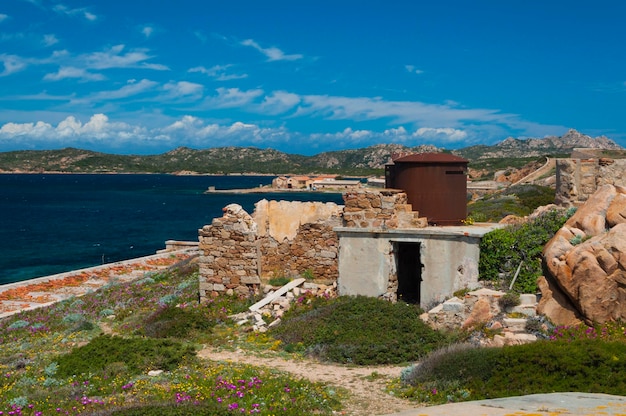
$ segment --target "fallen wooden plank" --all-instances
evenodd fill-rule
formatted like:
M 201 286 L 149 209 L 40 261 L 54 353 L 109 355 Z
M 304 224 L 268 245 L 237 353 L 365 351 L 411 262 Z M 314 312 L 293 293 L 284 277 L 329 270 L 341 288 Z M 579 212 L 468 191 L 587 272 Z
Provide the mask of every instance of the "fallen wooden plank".
M 270 294 L 265 298 L 249 307 L 249 311 L 255 312 L 264 306 L 270 303 L 274 300 L 286 293 L 290 290 L 296 287 L 301 285 L 306 279 L 302 278 L 298 278 L 290 282 L 279 289 L 275 292 Z

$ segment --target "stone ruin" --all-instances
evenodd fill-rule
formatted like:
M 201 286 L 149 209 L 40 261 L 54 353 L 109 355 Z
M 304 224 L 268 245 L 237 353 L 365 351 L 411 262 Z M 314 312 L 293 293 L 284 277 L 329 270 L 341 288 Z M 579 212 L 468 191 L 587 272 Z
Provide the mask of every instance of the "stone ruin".
M 556 187 L 555 204 L 562 206 L 580 206 L 586 202 L 598 189 L 607 184 L 620 185 L 626 185 L 626 159 L 614 159 L 603 157 L 587 157 L 586 159 L 584 154 L 578 154 L 579 158 L 561 159 L 556 159 Z
M 224 208 L 224 216 L 213 219 L 212 224 L 199 229 L 200 271 L 200 300 L 204 301 L 221 293 L 247 295 L 261 292 L 261 277 L 294 277 L 306 272 L 319 280 L 332 280 L 336 278 L 338 241 L 332 229 L 341 223 L 339 206 L 333 203 L 271 201 L 263 200 L 256 204 L 256 209 L 252 216 L 235 203 Z
M 537 317 L 537 297 L 533 294 L 520 294 L 520 304 L 516 306 L 503 307 L 500 301 L 505 294 L 504 292 L 483 288 L 470 292 L 460 297 L 454 296 L 421 315 L 421 319 L 432 327 L 439 330 L 463 329 L 469 331 L 485 328 L 494 335 L 490 337 L 485 336 L 475 340 L 482 345 L 491 346 L 517 345 L 537 341 L 537 335 L 527 328 L 528 319 Z
M 426 227 L 426 218 L 419 218 L 417 213 L 412 211 L 403 192 L 390 190 L 380 191 L 355 190 L 344 193 L 345 207 L 332 203 L 260 200 L 251 216 L 237 204 L 229 205 L 223 209 L 224 214 L 199 230 L 200 269 L 199 286 L 201 302 L 222 293 L 244 295 L 257 294 L 263 292 L 262 281 L 281 276 L 292 278 L 304 275 L 323 285 L 335 285 L 338 277 L 338 237 L 333 228 L 343 226 L 358 228 L 375 228 Z

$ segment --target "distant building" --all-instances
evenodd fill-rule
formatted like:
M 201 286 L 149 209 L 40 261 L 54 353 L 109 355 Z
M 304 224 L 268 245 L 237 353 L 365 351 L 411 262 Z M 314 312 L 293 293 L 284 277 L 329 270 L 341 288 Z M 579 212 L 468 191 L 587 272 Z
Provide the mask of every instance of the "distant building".
M 306 189 L 310 190 L 327 189 L 331 188 L 334 189 L 347 189 L 360 188 L 362 184 L 357 180 L 336 180 L 334 175 L 320 175 L 318 176 L 282 176 L 275 178 L 272 182 L 272 187 L 278 189 Z
M 360 188 L 362 184 L 357 180 L 340 180 L 330 179 L 326 179 L 318 180 L 313 181 L 311 185 L 311 189 L 315 190 L 326 189 L 336 189 L 340 188 L 345 189 L 351 189 Z

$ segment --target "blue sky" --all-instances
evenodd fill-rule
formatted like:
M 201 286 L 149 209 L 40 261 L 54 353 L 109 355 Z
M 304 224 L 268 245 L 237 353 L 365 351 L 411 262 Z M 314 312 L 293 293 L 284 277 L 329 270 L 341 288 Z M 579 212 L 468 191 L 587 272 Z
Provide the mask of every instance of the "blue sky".
M 253 146 L 303 154 L 370 146 L 377 143 L 430 144 L 452 149 L 478 144 L 493 144 L 510 136 L 520 138 L 562 135 L 571 127 L 593 137 L 604 135 L 626 146 L 626 1 L 501 0 L 449 1 L 366 0 L 301 1 L 250 0 L 0 0 L 0 151 L 75 147 L 117 153 L 154 154 L 185 146 L 197 149 L 226 146 Z

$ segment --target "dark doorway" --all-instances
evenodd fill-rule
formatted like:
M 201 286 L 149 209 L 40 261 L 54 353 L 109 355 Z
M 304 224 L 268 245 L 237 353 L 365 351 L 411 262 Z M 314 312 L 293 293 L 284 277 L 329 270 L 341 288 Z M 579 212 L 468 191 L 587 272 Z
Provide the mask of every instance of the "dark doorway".
M 409 303 L 419 304 L 420 300 L 422 276 L 422 270 L 423 266 L 420 260 L 420 243 L 396 243 L 396 256 L 398 284 L 398 289 L 397 296 L 399 300 Z

